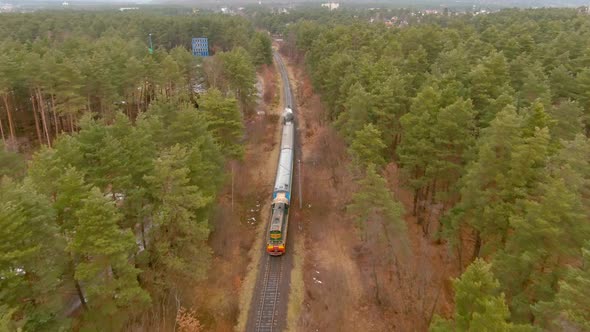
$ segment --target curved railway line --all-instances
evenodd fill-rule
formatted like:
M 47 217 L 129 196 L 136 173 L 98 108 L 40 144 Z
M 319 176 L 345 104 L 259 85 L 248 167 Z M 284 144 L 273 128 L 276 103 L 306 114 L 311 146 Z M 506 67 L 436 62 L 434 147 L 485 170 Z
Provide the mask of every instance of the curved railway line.
M 291 265 L 291 255 L 273 256 L 269 255 L 264 249 L 260 253 L 265 256 L 260 263 L 258 276 L 247 326 L 246 331 L 267 332 L 274 332 L 283 330 L 285 327 L 285 322 L 288 292 L 280 291 L 283 289 L 288 289 L 289 277 Z M 274 57 L 279 69 L 283 85 L 283 89 L 284 107 L 294 109 L 293 100 L 287 72 L 286 68 L 280 56 L 275 52 Z M 296 151 L 300 147 L 296 146 Z

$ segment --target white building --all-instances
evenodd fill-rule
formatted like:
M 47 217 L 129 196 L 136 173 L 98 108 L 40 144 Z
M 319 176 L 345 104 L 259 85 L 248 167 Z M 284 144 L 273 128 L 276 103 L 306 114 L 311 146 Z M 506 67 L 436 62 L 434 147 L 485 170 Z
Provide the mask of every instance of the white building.
M 4 4 L 0 3 L 0 13 L 4 12 L 6 13 L 13 12 L 14 10 L 14 6 L 11 4 Z
M 330 2 L 328 3 L 324 3 L 320 5 L 323 7 L 325 7 L 329 9 L 330 10 L 334 10 L 339 8 L 340 4 L 335 2 Z
M 62 4 L 62 6 L 66 7 L 70 5 L 68 1 L 64 1 Z

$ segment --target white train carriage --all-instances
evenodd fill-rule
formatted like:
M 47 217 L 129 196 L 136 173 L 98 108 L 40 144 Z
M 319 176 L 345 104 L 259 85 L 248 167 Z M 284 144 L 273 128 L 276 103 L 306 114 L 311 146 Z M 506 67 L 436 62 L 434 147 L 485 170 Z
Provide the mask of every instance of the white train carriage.
M 273 193 L 272 210 L 272 216 L 269 228 L 269 233 L 267 245 L 267 252 L 272 255 L 281 255 L 285 252 L 288 224 L 288 211 L 290 204 L 293 167 L 294 149 L 294 132 L 293 113 L 288 107 L 283 115 L 283 123 L 280 154 Z
M 283 124 L 283 128 L 280 153 L 273 193 L 273 200 L 279 192 L 285 192 L 290 201 L 291 184 L 293 167 L 293 153 L 294 131 L 294 125 L 292 121 Z

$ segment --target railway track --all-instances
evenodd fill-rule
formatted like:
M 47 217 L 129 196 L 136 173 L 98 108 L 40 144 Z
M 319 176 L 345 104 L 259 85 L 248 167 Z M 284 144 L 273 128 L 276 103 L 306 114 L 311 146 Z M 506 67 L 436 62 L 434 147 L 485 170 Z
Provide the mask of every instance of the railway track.
M 280 297 L 280 287 L 283 271 L 283 260 L 279 257 L 271 257 L 270 255 L 266 255 L 265 269 L 263 273 L 263 281 L 261 293 L 256 315 L 256 319 L 255 332 L 270 332 L 277 331 L 278 306 Z
M 281 57 L 275 51 L 274 56 L 274 57 L 278 64 L 281 76 L 283 82 L 283 86 L 285 107 L 289 107 L 295 111 L 294 104 L 293 106 L 292 100 L 292 96 L 289 82 L 288 75 L 286 68 Z
M 257 291 L 254 297 L 254 308 L 246 331 L 267 332 L 277 332 L 284 328 L 286 309 L 286 303 L 282 303 L 288 294 L 281 294 L 281 290 L 288 281 L 283 278 L 284 273 L 288 278 L 290 267 L 292 263 L 290 257 L 282 256 L 275 257 L 268 255 L 264 249 L 261 253 L 266 257 L 261 261 Z M 278 65 L 279 70 L 283 85 L 284 107 L 294 108 L 287 70 L 280 56 L 275 51 L 274 58 Z

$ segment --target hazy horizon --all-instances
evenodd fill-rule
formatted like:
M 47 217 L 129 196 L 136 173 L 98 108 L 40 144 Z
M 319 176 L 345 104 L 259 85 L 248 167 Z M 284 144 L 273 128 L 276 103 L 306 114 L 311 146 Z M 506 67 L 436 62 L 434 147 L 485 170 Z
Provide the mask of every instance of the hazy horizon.
M 331 1 L 346 4 L 355 4 L 357 5 L 365 3 L 372 5 L 376 3 L 388 4 L 389 5 L 402 4 L 406 5 L 411 3 L 422 5 L 426 4 L 457 5 L 473 4 L 482 6 L 495 5 L 493 6 L 503 5 L 507 6 L 522 5 L 531 7 L 540 6 L 581 6 L 590 4 L 590 0 L 489 0 L 457 1 L 415 0 L 372 0 L 368 1 L 358 0 L 345 0 L 341 1 Z M 221 5 L 242 4 L 249 3 L 256 4 L 259 0 L 132 0 L 128 1 L 124 0 L 68 0 L 69 3 L 111 3 L 109 4 L 120 3 L 155 4 L 189 4 L 194 5 L 205 4 L 209 5 L 215 3 Z M 62 3 L 64 0 L 0 0 L 0 3 L 9 3 L 14 5 L 36 3 Z M 299 3 L 324 3 L 330 1 L 314 0 L 262 0 L 262 4 Z

